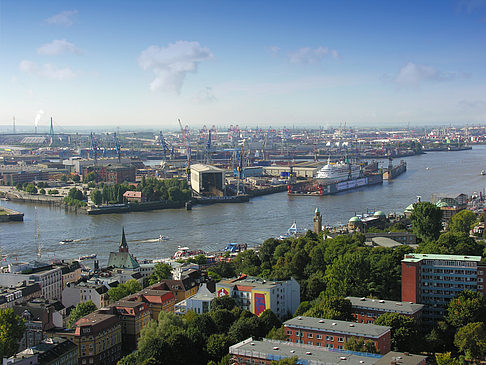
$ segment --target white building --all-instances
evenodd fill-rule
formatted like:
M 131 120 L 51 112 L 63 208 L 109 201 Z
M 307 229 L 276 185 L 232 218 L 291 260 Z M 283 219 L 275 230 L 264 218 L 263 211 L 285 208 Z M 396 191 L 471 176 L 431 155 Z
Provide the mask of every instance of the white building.
M 216 284 L 216 293 L 217 297 L 228 295 L 234 298 L 238 306 L 242 309 L 246 309 L 259 316 L 265 309 L 271 309 L 277 317 L 281 320 L 289 315 L 292 315 L 297 309 L 300 304 L 300 286 L 296 280 L 292 278 L 285 281 L 274 281 L 243 275 L 239 277 L 231 279 L 224 279 Z
M 216 297 L 215 293 L 211 293 L 207 287 L 206 283 L 203 283 L 196 294 L 180 302 L 175 304 L 175 313 L 183 315 L 184 314 L 191 310 L 198 314 L 206 313 L 210 311 L 210 304 L 212 300 Z
M 6 273 L 0 273 L 0 286 L 11 287 L 15 286 L 23 281 L 27 282 L 31 280 L 37 283 L 41 286 L 42 293 L 42 297 L 46 299 L 61 299 L 62 291 L 62 272 L 61 268 L 54 268 L 50 265 L 39 267 L 30 267 L 20 272 L 11 271 Z

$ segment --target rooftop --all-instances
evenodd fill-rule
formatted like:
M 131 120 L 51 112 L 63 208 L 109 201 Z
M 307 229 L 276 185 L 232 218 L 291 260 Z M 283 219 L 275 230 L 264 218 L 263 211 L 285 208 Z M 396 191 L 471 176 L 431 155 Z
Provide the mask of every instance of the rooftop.
M 411 314 L 415 313 L 423 308 L 423 304 L 416 304 L 408 302 L 403 302 L 387 300 L 371 299 L 367 298 L 351 297 L 347 297 L 346 299 L 350 300 L 353 307 L 361 307 L 380 310 L 387 312 L 397 312 Z
M 310 328 L 330 332 L 340 333 L 358 336 L 364 336 L 376 338 L 391 330 L 391 327 L 385 326 L 380 326 L 372 324 L 368 324 L 352 322 L 336 320 L 316 318 L 312 317 L 299 316 L 286 321 L 284 324 L 286 326 L 304 328 Z
M 457 261 L 462 261 L 477 262 L 481 261 L 481 256 L 473 256 L 451 255 L 429 254 L 419 254 L 409 253 L 404 256 L 403 262 L 419 262 L 426 259 L 429 260 Z
M 330 350 L 325 348 L 288 342 L 263 339 L 263 341 L 254 340 L 251 338 L 231 346 L 229 350 L 230 354 L 270 360 L 279 360 L 284 358 L 297 356 L 302 362 L 298 363 L 328 364 L 327 365 L 341 364 L 345 361 L 349 365 L 370 365 L 375 364 L 382 355 L 360 353 L 342 350 L 332 349 Z
M 397 365 L 417 365 L 421 363 L 426 361 L 427 357 L 425 356 L 418 355 L 406 353 L 402 353 L 393 351 L 391 351 L 385 355 L 376 362 L 375 365 L 388 365 L 394 362 Z
M 202 164 L 194 164 L 190 166 L 191 170 L 193 170 L 197 172 L 224 172 L 224 170 L 216 167 L 214 166 Z

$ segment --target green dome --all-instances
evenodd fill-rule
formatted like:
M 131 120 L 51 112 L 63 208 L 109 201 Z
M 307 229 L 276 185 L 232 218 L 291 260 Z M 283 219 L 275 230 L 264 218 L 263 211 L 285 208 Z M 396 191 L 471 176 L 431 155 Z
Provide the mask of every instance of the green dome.
M 355 216 L 349 219 L 349 223 L 354 222 L 361 222 L 361 219 L 359 217 Z
M 441 200 L 439 200 L 436 204 L 436 206 L 440 208 L 444 207 L 448 207 L 450 205 L 445 202 Z
M 386 216 L 386 214 L 382 211 L 376 211 L 374 214 L 375 217 L 384 216 Z

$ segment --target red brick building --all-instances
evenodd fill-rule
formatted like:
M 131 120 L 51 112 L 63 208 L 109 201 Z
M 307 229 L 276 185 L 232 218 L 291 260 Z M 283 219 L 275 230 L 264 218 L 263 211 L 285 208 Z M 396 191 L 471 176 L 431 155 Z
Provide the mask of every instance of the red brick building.
M 107 165 L 103 166 L 87 166 L 82 168 L 82 175 L 84 180 L 88 174 L 92 171 L 96 176 L 96 180 L 97 182 L 101 181 L 114 184 L 119 184 L 125 182 L 135 182 L 136 176 L 136 167 L 132 165 Z
M 381 315 L 385 313 L 396 313 L 410 317 L 420 322 L 424 305 L 407 302 L 403 302 L 387 300 L 353 297 L 346 297 L 352 303 L 352 313 L 357 323 L 372 323 Z
M 391 349 L 391 327 L 335 320 L 315 318 L 313 317 L 296 317 L 284 322 L 284 326 L 287 340 L 291 342 L 335 349 L 345 349 L 346 342 L 352 337 L 366 341 L 369 340 L 373 342 L 377 350 L 381 354 L 387 354 Z

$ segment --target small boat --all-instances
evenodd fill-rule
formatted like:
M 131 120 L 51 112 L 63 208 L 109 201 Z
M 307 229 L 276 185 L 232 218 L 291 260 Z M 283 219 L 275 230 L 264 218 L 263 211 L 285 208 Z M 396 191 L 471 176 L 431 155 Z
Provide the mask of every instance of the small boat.
M 197 255 L 204 254 L 204 251 L 200 250 L 192 250 L 188 247 L 184 247 L 178 246 L 178 250 L 176 252 L 173 256 L 173 259 L 182 259 Z
M 486 171 L 483 169 L 480 174 L 483 176 L 486 175 Z
M 228 244 L 224 249 L 223 251 L 225 252 L 236 253 L 244 251 L 247 249 L 247 244 L 245 243 L 228 243 Z
M 289 228 L 285 234 L 279 236 L 279 239 L 283 240 L 284 239 L 288 238 L 295 237 L 304 233 L 302 230 L 303 229 L 298 229 L 295 220 L 294 222 Z
M 92 254 L 90 255 L 80 256 L 79 258 L 79 262 L 80 261 L 91 259 L 95 259 L 97 256 L 96 254 Z
M 72 243 L 75 241 L 72 239 L 64 239 L 66 240 L 62 240 L 59 242 L 61 245 L 70 244 L 68 243 Z
M 169 240 L 169 237 L 161 235 L 160 234 L 158 240 L 161 241 Z

